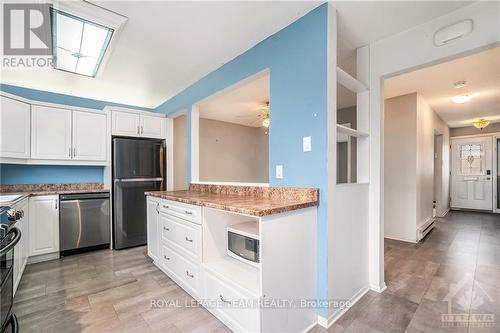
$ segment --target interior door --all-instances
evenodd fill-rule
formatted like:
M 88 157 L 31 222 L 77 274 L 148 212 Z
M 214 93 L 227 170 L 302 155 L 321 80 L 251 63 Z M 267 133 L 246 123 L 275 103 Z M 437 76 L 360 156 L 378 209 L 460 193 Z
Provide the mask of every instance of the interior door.
M 73 159 L 80 160 L 93 160 L 106 161 L 106 150 L 107 118 L 105 114 L 95 113 L 89 112 L 73 111 Z
M 452 158 L 451 207 L 454 208 L 465 209 L 486 210 L 491 211 L 493 208 L 493 172 L 492 168 L 493 164 L 492 143 L 493 140 L 491 136 L 483 136 L 479 137 L 473 137 L 456 139 L 452 140 L 451 148 Z

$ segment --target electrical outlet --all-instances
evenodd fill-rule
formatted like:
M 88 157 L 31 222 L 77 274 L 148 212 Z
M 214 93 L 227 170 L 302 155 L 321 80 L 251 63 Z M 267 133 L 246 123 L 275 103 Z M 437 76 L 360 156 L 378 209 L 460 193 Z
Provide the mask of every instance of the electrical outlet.
M 282 179 L 283 177 L 283 166 L 281 165 L 276 165 L 276 178 L 278 179 Z
M 311 136 L 307 136 L 309 137 L 303 137 L 303 152 L 310 152 L 312 150 L 311 143 Z

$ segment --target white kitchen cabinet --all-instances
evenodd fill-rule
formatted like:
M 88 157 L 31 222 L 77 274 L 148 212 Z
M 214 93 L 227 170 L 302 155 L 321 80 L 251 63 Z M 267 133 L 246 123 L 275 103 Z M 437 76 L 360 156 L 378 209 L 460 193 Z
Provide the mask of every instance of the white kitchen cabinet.
M 98 113 L 77 111 L 73 111 L 72 116 L 72 127 L 73 131 L 72 140 L 72 145 L 73 149 L 72 154 L 72 159 L 75 160 L 100 161 L 106 161 L 106 150 L 107 116 L 103 113 Z
M 134 113 L 117 111 L 113 111 L 112 116 L 112 131 L 113 135 L 134 136 L 140 136 L 140 118 L 139 114 Z
M 129 111 L 122 111 L 112 110 L 112 135 L 135 137 L 156 138 L 162 139 L 166 137 L 166 121 L 165 117 Z
M 158 261 L 159 257 L 159 246 L 160 239 L 158 230 L 159 218 L 159 201 L 151 197 L 147 197 L 147 242 L 148 254 L 154 261 Z
M 146 115 L 141 113 L 140 118 L 140 132 L 142 137 L 154 138 L 158 138 L 160 139 L 165 138 L 166 134 L 166 123 L 165 118 L 161 117 Z
M 14 289 L 14 293 L 15 293 L 19 284 L 26 265 L 28 256 L 29 248 L 29 201 L 27 198 L 12 208 L 18 210 L 23 211 L 24 216 L 16 222 L 15 226 L 21 231 L 21 238 L 17 244 L 14 249 L 13 279 Z
M 30 105 L 12 98 L 1 96 L 0 119 L 0 157 L 13 158 L 21 158 L 25 159 L 30 157 Z
M 47 159 L 68 160 L 72 158 L 71 143 L 71 125 L 72 111 L 65 109 L 41 106 L 37 105 L 33 105 L 31 115 L 31 157 L 34 159 Z
M 29 201 L 29 256 L 34 256 L 59 252 L 59 199 L 58 195 L 50 195 L 48 196 L 35 196 L 30 198 Z

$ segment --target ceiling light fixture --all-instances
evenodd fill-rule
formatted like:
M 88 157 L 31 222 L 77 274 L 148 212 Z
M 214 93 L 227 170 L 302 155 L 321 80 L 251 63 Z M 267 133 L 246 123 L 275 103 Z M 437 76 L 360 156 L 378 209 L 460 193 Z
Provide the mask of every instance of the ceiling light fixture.
M 451 100 L 455 103 L 459 104 L 463 104 L 469 102 L 472 98 L 472 96 L 466 94 L 464 95 L 457 95 L 452 97 Z
M 114 31 L 113 29 L 94 23 L 82 18 L 60 11 L 53 9 L 51 13 L 52 17 L 53 50 L 54 62 L 54 67 L 60 70 L 95 77 L 109 44 Z
M 481 119 L 477 120 L 472 122 L 472 123 L 475 128 L 477 128 L 481 130 L 488 126 L 490 123 L 490 121 L 485 119 Z
M 269 128 L 270 124 L 270 120 L 269 115 L 267 115 L 263 118 L 262 122 L 262 126 L 268 128 Z
M 454 84 L 454 88 L 459 89 L 464 87 L 468 84 L 467 83 L 466 81 L 459 81 L 455 83 Z

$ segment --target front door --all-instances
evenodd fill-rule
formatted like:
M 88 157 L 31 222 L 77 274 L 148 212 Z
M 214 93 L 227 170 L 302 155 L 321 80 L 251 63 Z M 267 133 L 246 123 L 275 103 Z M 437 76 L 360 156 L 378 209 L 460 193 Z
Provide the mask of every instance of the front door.
M 486 210 L 491 211 L 493 208 L 493 196 L 492 143 L 493 139 L 489 136 L 483 136 L 479 137 L 475 137 L 452 139 L 451 144 L 452 163 L 451 168 L 451 208 L 465 209 Z

